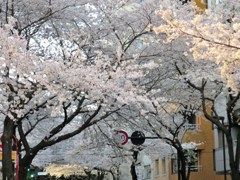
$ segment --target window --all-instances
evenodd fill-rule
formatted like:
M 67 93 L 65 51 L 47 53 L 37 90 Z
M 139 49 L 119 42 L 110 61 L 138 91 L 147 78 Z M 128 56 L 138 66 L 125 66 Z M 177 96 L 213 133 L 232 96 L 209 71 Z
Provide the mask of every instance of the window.
M 176 174 L 178 171 L 178 164 L 177 159 L 171 159 L 171 164 L 172 174 Z
M 150 165 L 146 165 L 145 167 L 144 165 L 144 180 L 152 179 L 151 178 L 151 166 Z
M 196 115 L 194 114 L 190 114 L 187 119 L 188 119 L 188 123 L 191 124 L 196 124 Z
M 197 117 L 194 112 L 187 110 L 183 110 L 178 112 L 182 115 L 182 117 L 186 122 L 186 124 L 184 126 L 186 130 L 187 130 L 193 131 L 200 130 L 200 119 L 198 118 Z
M 200 150 L 196 150 L 195 153 L 196 156 L 195 161 L 194 163 L 190 165 L 190 171 L 193 172 L 197 172 L 201 171 L 200 159 L 201 151 Z
M 162 173 L 165 174 L 166 174 L 166 158 L 163 158 L 162 161 Z
M 196 124 L 196 116 L 194 112 L 192 111 L 194 110 L 189 109 L 191 110 L 186 109 L 182 109 L 184 110 L 181 110 L 178 112 L 187 123 L 192 124 Z
M 159 159 L 155 160 L 155 175 L 159 175 L 159 160 L 157 160 Z

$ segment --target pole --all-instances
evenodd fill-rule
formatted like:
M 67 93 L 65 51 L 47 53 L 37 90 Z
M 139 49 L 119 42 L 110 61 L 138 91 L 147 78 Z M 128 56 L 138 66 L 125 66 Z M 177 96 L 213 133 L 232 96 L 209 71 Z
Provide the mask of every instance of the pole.
M 180 167 L 179 153 L 178 149 L 177 151 L 177 159 L 178 173 L 178 180 L 181 180 Z
M 228 179 L 227 178 L 226 175 L 226 160 L 225 147 L 225 140 L 224 133 L 222 130 L 222 137 L 223 141 L 222 139 L 223 145 L 223 158 L 224 172 L 224 180 Z M 224 119 L 222 119 L 222 123 L 224 126 Z
M 17 140 L 16 136 L 13 135 L 14 140 L 15 139 L 16 153 L 16 162 L 15 166 L 16 174 L 16 180 L 19 180 L 19 160 L 18 145 L 18 138 Z

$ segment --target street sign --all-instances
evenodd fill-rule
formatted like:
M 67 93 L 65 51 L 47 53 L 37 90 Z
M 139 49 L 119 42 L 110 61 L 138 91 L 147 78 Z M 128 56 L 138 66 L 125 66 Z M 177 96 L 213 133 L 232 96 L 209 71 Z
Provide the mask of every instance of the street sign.
M 142 145 L 145 141 L 145 134 L 142 132 L 140 131 L 136 131 L 132 133 L 131 138 L 131 142 L 135 145 Z
M 121 130 L 117 130 L 115 131 L 114 131 L 113 135 L 113 139 L 115 143 L 122 145 L 126 144 L 128 141 L 128 135 L 125 131 Z

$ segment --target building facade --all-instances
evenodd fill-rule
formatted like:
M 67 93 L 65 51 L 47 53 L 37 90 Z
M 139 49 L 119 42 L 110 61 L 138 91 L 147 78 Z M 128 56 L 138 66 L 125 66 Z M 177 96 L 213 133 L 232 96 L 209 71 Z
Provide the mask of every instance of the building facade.
M 190 176 L 190 180 L 202 180 L 206 179 L 217 180 L 224 180 L 224 173 L 219 173 L 215 170 L 219 165 L 218 161 L 223 159 L 223 155 L 222 151 L 216 153 L 217 150 L 214 138 L 215 131 L 214 127 L 211 122 L 210 122 L 203 117 L 196 117 L 195 123 L 189 124 L 186 125 L 186 131 L 182 143 L 187 143 L 194 142 L 197 144 L 197 148 L 195 151 L 197 158 L 195 164 L 190 167 L 191 171 Z M 166 157 L 153 160 L 152 165 L 152 180 L 178 180 L 178 171 L 177 154 L 172 154 Z M 230 176 L 227 175 L 225 179 L 230 180 Z
M 224 0 L 207 0 L 207 8 L 211 8 L 215 7 L 215 6 L 223 1 Z
M 208 6 L 208 1 L 210 0 L 193 0 L 195 1 L 197 6 L 203 9 L 206 9 Z
M 195 1 L 197 6 L 203 9 L 212 8 L 213 8 L 217 5 L 223 2 L 223 0 L 193 0 Z

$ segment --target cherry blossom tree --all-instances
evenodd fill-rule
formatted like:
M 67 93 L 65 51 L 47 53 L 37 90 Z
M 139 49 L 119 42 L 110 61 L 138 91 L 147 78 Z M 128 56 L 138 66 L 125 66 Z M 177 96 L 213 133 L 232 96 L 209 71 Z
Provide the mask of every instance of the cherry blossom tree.
M 184 8 L 169 8 L 167 9 L 162 6 L 159 11 L 166 23 L 165 25 L 155 27 L 154 30 L 157 33 L 165 33 L 169 35 L 166 41 L 170 42 L 171 40 L 179 37 L 184 38 L 191 39 L 188 41 L 194 60 L 206 60 L 211 61 L 215 63 L 221 68 L 221 75 L 227 79 L 227 85 L 233 89 L 239 91 L 239 86 L 238 78 L 239 62 L 238 60 L 239 56 L 239 45 L 238 47 L 239 37 L 238 29 L 239 23 L 239 1 L 226 1 L 225 3 L 219 4 L 216 8 L 207 10 L 200 14 L 196 14 L 196 11 L 189 11 L 193 4 L 182 6 Z
M 224 134 L 226 136 L 230 162 L 231 175 L 232 179 L 236 180 L 239 179 L 239 137 L 232 134 L 233 129 L 239 129 L 236 112 L 238 108 L 239 92 L 239 45 L 239 31 L 237 30 L 239 25 L 239 1 L 226 1 L 214 8 L 201 12 L 197 9 L 195 11 L 191 3 L 179 6 L 162 6 L 159 11 L 159 15 L 165 20 L 165 24 L 160 25 L 153 28 L 155 32 L 160 34 L 163 33 L 167 36 L 166 42 L 170 42 L 174 39 L 185 39 L 191 51 L 185 54 L 197 60 L 213 62 L 213 65 L 220 70 L 221 78 L 216 74 L 215 78 L 207 79 L 203 77 L 201 81 L 194 75 L 185 77 L 186 84 L 192 89 L 197 91 L 201 97 L 203 112 L 206 118 L 218 127 Z M 225 110 L 227 115 L 223 121 L 218 108 L 219 108 L 218 103 L 219 96 L 225 96 Z M 180 75 L 186 75 L 185 72 L 179 71 Z M 236 138 L 236 146 L 232 141 Z M 208 111 L 208 107 L 211 107 L 211 112 Z M 228 88 L 230 88 L 230 94 L 229 96 Z M 209 90 L 213 89 L 211 94 Z M 239 134 L 239 130 L 237 130 L 237 134 Z
M 6 89 L 2 98 L 8 103 L 3 105 L 1 111 L 5 116 L 3 135 L 2 141 L 3 143 L 3 176 L 8 175 L 7 170 L 12 169 L 4 165 L 4 158 L 9 156 L 11 161 L 11 151 L 6 151 L 9 147 L 11 150 L 11 140 L 14 133 L 14 129 L 18 127 L 18 132 L 21 139 L 20 142 L 24 147 L 25 154 L 20 161 L 20 170 L 30 164 L 33 158 L 41 149 L 71 137 L 80 132 L 84 129 L 96 123 L 101 119 L 109 115 L 107 112 L 99 115 L 99 119 L 95 117 L 101 109 L 102 106 L 94 100 L 93 101 L 97 107 L 94 111 L 90 111 L 87 107 L 84 111 L 84 106 L 86 106 L 90 103 L 87 99 L 86 94 L 81 92 L 77 93 L 75 89 L 71 90 L 67 88 L 74 84 L 72 84 L 67 87 L 64 94 L 61 86 L 65 84 L 60 85 L 61 83 L 54 81 L 55 75 L 58 76 L 64 72 L 59 65 L 54 66 L 54 69 L 48 68 L 49 64 L 47 63 L 41 67 L 41 64 L 34 61 L 34 57 L 26 52 L 22 53 L 24 50 L 24 42 L 18 37 L 8 36 L 8 34 L 3 31 L 2 48 L 3 55 L 2 64 L 3 71 L 2 82 L 2 89 Z M 38 144 L 35 144 L 35 148 L 29 146 L 26 136 L 33 131 L 34 127 L 44 120 L 48 117 L 50 121 L 50 118 L 56 116 L 50 112 L 60 113 L 61 108 L 63 108 L 63 114 L 62 118 L 51 122 L 58 122 L 58 125 L 49 129 L 49 134 L 45 134 Z M 81 113 L 89 114 L 89 116 L 84 118 L 84 123 L 70 133 L 61 134 L 59 137 L 53 137 L 58 133 L 76 117 Z M 28 122 L 28 128 L 23 129 L 24 122 Z M 58 74 L 53 72 L 58 69 L 60 73 Z M 47 73 L 49 79 L 45 79 Z M 7 165 L 12 163 L 6 162 Z M 44 72 L 40 70 L 44 68 Z M 50 91 L 53 87 L 54 91 Z M 58 88 L 62 89 L 58 92 Z M 96 118 L 93 123 L 93 118 Z M 28 63 L 29 68 L 26 67 Z M 33 117 L 35 121 L 31 120 Z M 6 146 L 9 144 L 10 147 Z
M 163 105 L 160 107 L 155 106 L 155 111 L 149 112 L 147 114 L 144 118 L 148 123 L 148 127 L 158 138 L 162 140 L 167 144 L 174 148 L 176 155 L 177 153 L 178 165 L 178 177 L 184 180 L 188 180 L 190 176 L 190 170 L 192 162 L 193 161 L 189 161 L 190 156 L 187 153 L 186 149 L 182 143 L 182 139 L 184 139 L 185 132 L 188 130 L 187 125 L 196 114 L 198 108 L 190 107 L 184 107 L 180 104 L 173 104 L 167 103 L 165 106 Z
M 20 176 L 23 180 L 26 175 L 26 167 L 30 165 L 34 157 L 42 150 L 50 146 L 74 136 L 119 110 L 123 105 L 133 102 L 149 102 L 143 96 L 141 91 L 134 82 L 142 77 L 145 71 L 154 67 L 155 63 L 133 64 L 139 52 L 144 53 L 144 49 L 132 48 L 137 45 L 137 40 L 149 32 L 145 30 L 151 19 L 152 11 L 143 10 L 146 16 L 139 24 L 124 22 L 129 32 L 120 30 L 123 26 L 116 24 L 116 18 L 122 19 L 125 13 L 137 12 L 124 10 L 123 5 L 119 7 L 119 14 L 112 8 L 116 5 L 108 6 L 101 4 L 82 4 L 86 11 L 93 11 L 91 15 L 96 21 L 96 10 L 100 11 L 97 15 L 103 17 L 106 24 L 100 29 L 98 35 L 93 31 L 86 35 L 84 30 L 90 27 L 94 31 L 99 23 L 95 21 L 86 21 L 82 19 L 83 26 L 73 18 L 61 22 L 67 25 L 57 24 L 54 18 L 60 18 L 66 8 L 77 10 L 81 9 L 81 6 L 61 4 L 51 5 L 52 1 L 34 6 L 24 6 L 29 1 L 22 1 L 15 4 L 13 0 L 10 4 L 6 3 L 2 22 L 7 24 L 1 27 L 1 57 L 2 101 L 7 103 L 1 105 L 1 112 L 4 117 L 3 141 L 3 179 L 13 179 L 11 156 L 11 138 L 16 133 L 19 137 L 21 154 L 20 159 Z M 39 44 L 47 33 L 49 23 L 57 38 L 49 37 L 54 44 L 45 48 Z M 37 136 L 32 145 L 29 142 L 28 135 Z M 68 20 L 72 21 L 76 28 L 75 30 L 68 26 Z M 74 120 L 77 125 L 69 132 L 69 127 Z M 76 40 L 73 35 L 75 31 L 79 33 Z M 137 52 L 127 54 L 131 48 Z M 113 42 L 119 45 L 113 48 Z M 11 13 L 7 10 L 11 6 Z M 67 30 L 74 31 L 68 34 Z M 112 20 L 110 14 L 115 16 Z M 83 28 L 81 32 L 76 30 Z M 149 57 L 155 55 L 150 53 Z M 28 7 L 34 9 L 24 9 Z M 44 51 L 39 51 L 42 47 Z M 24 12 L 28 13 L 23 16 Z M 37 13 L 36 17 L 33 12 Z M 85 35 L 87 38 L 82 39 Z M 103 27 L 111 27 L 106 29 Z
M 186 57 L 179 42 L 173 42 L 169 45 L 159 45 L 159 42 L 166 34 L 155 35 L 152 30 L 151 24 L 155 23 L 159 24 L 163 21 L 156 16 L 155 9 L 159 7 L 159 2 L 153 1 L 138 3 L 134 1 L 68 1 L 40 1 L 36 3 L 26 1 L 9 1 L 2 14 L 1 42 L 2 74 L 2 101 L 7 103 L 2 105 L 1 111 L 5 119 L 3 134 L 3 174 L 4 178 L 12 179 L 10 146 L 5 146 L 15 133 L 20 139 L 20 173 L 24 180 L 26 167 L 30 165 L 39 152 L 51 146 L 85 132 L 103 122 L 111 128 L 112 121 L 106 122 L 121 110 L 122 116 L 125 112 L 122 108 L 130 107 L 137 110 L 141 109 L 140 114 L 143 115 L 154 110 L 156 106 L 161 107 L 161 103 L 179 103 L 188 104 L 196 102 L 197 93 L 189 89 L 180 72 L 187 71 L 186 64 L 194 65 Z M 115 123 L 120 126 L 124 122 L 136 127 L 147 125 L 147 121 L 136 120 L 134 115 L 127 112 L 132 121 L 120 121 Z M 195 72 L 188 71 L 188 77 L 195 76 Z M 8 18 L 11 14 L 15 18 Z M 178 92 L 182 93 L 180 98 Z M 197 73 L 201 73 L 200 69 Z

